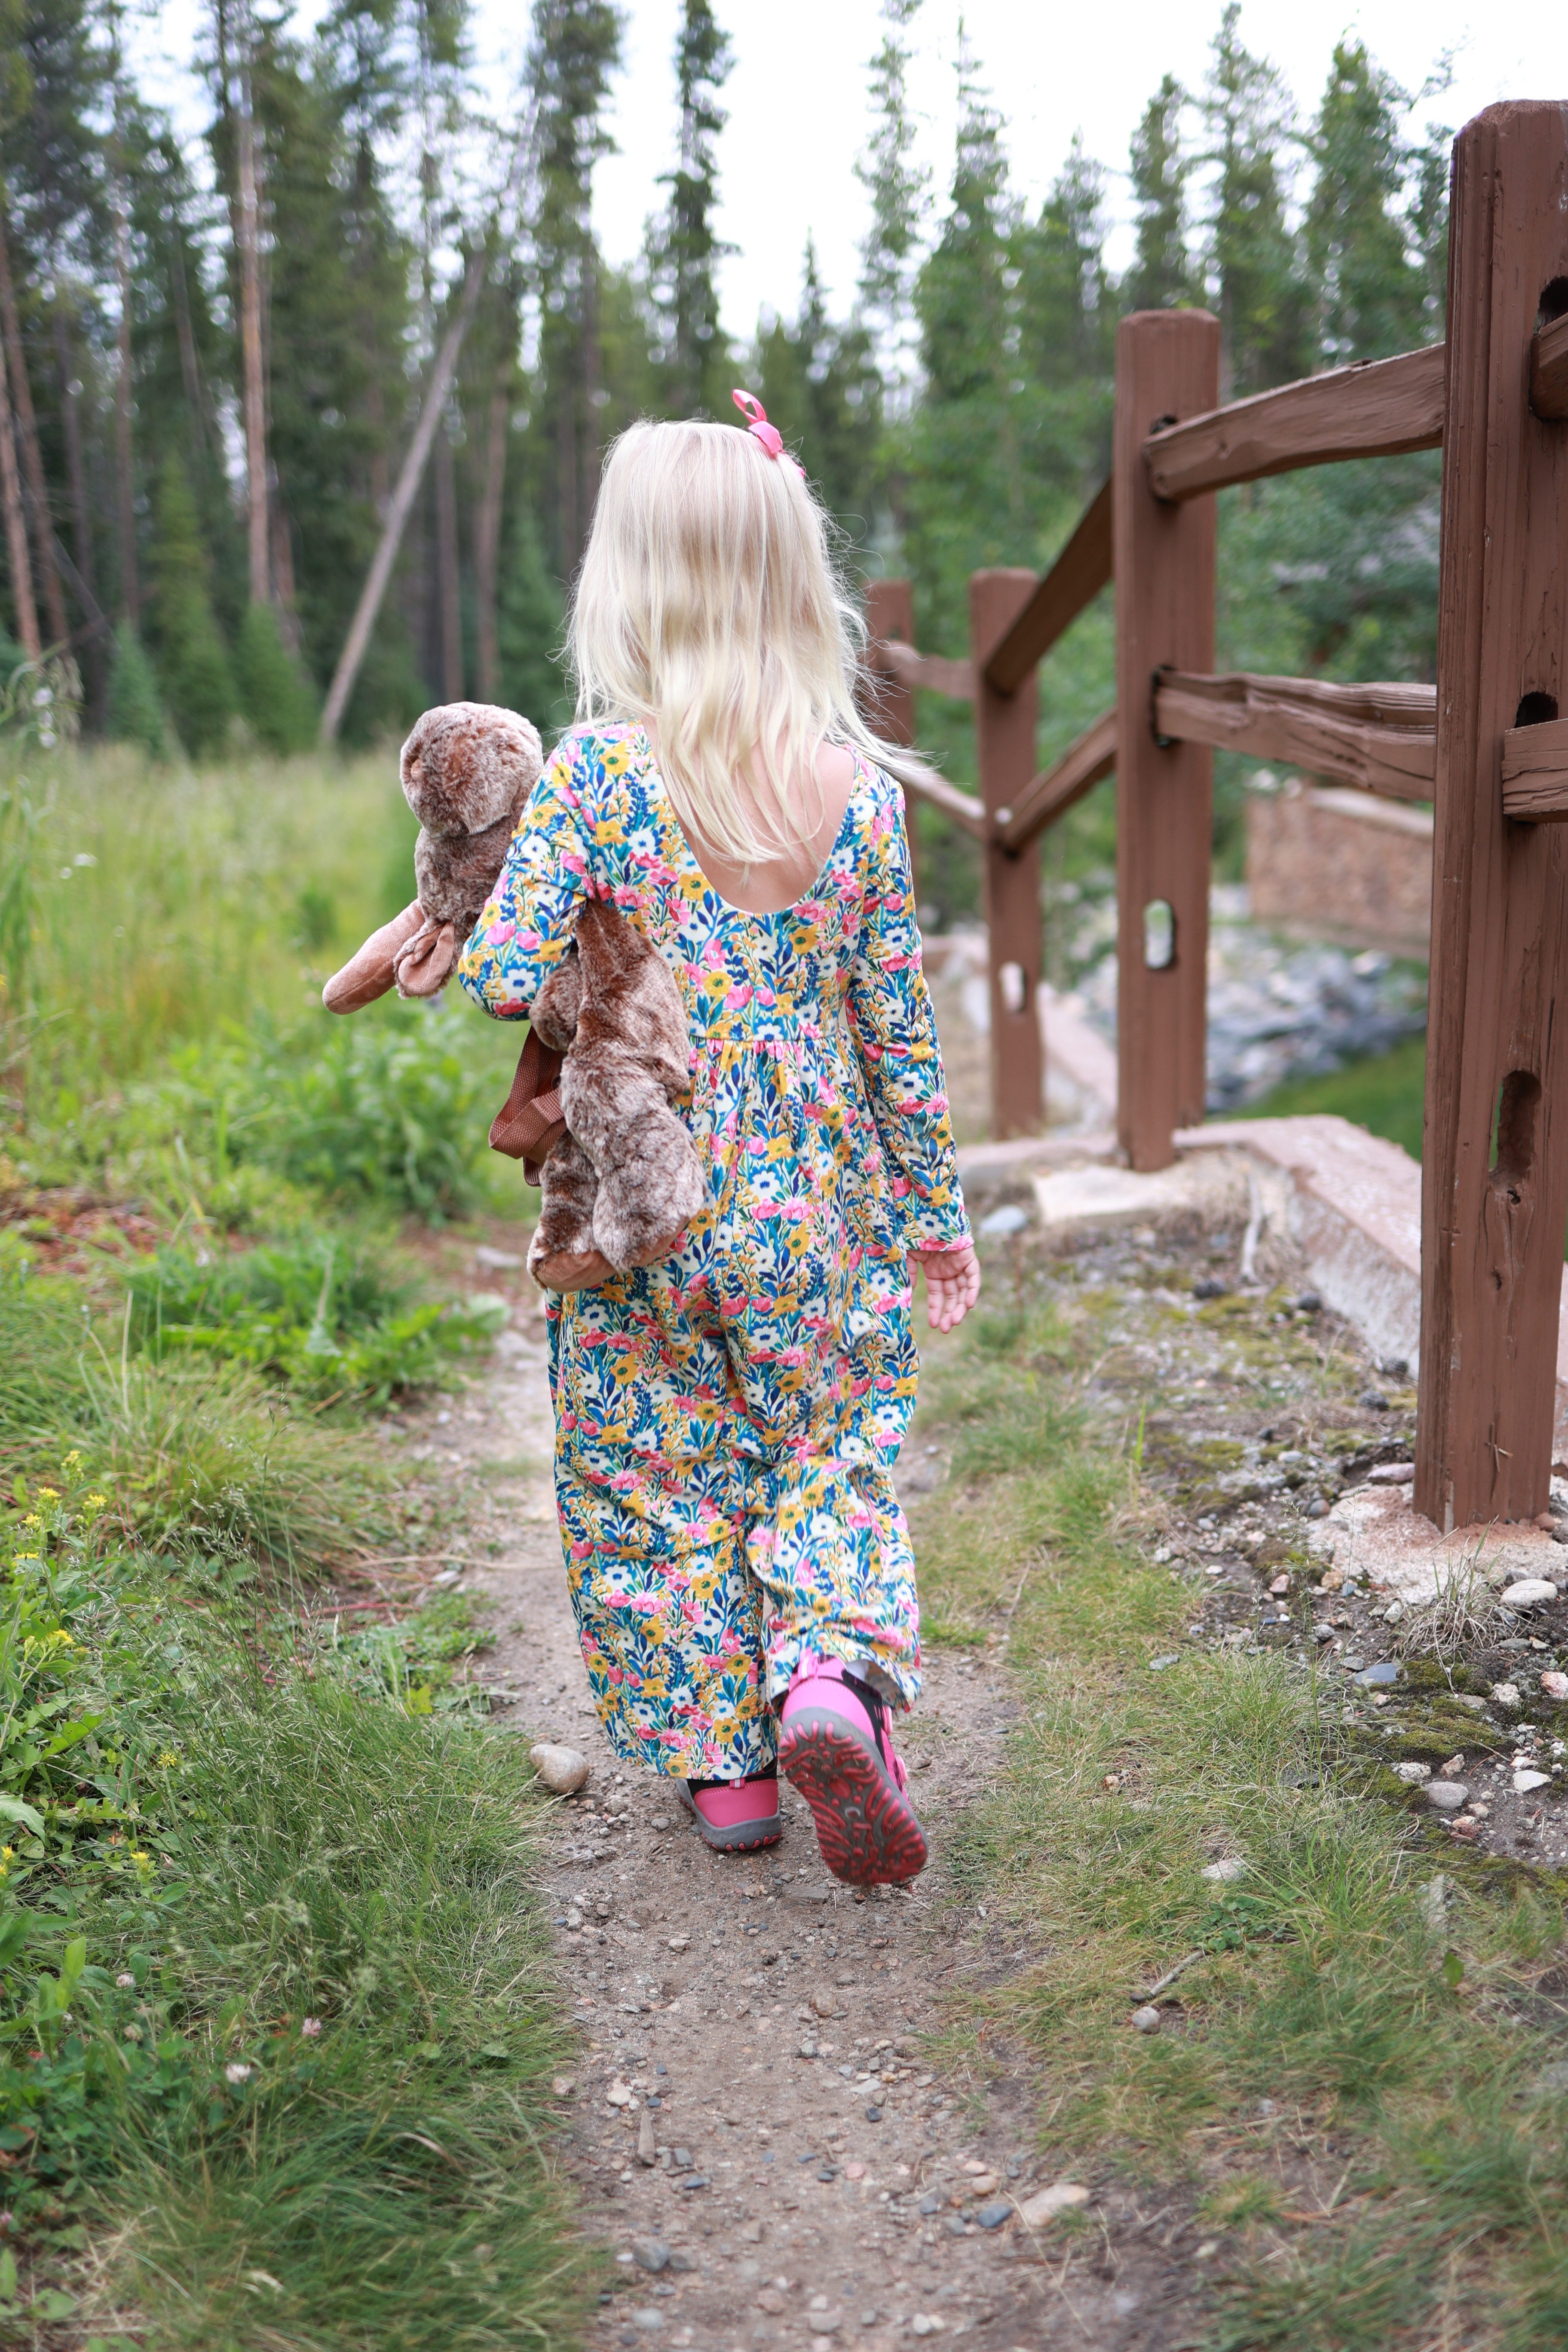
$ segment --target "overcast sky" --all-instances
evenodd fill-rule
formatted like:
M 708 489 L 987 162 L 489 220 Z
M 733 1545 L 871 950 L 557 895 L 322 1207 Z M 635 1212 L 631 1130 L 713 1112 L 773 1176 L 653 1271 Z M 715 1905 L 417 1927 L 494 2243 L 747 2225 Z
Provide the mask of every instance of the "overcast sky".
M 868 64 L 881 38 L 878 0 L 714 0 L 736 55 L 721 145 L 721 236 L 735 248 L 721 268 L 723 318 L 731 333 L 749 335 L 763 305 L 794 310 L 807 234 L 814 236 L 825 278 L 840 311 L 852 299 L 868 205 L 854 173 L 868 127 Z M 1120 0 L 1120 5 L 1023 5 L 1020 0 L 963 0 L 963 14 L 982 80 L 1004 115 L 1016 187 L 1037 202 L 1055 177 L 1076 131 L 1110 173 L 1110 212 L 1126 224 L 1128 140 L 1163 71 L 1198 86 L 1220 11 L 1219 0 Z M 1240 30 L 1248 46 L 1279 66 L 1305 116 L 1317 103 L 1337 37 L 1349 29 L 1406 89 L 1418 91 L 1444 51 L 1452 54 L 1452 85 L 1422 113 L 1456 126 L 1498 98 L 1568 98 L 1568 13 L 1542 0 L 1531 8 L 1461 0 L 1364 0 L 1354 9 L 1310 0 L 1245 0 Z M 628 0 L 625 68 L 616 88 L 612 125 L 619 152 L 599 167 L 595 212 L 604 251 L 616 263 L 632 259 L 674 153 L 673 45 L 681 0 Z M 960 0 L 925 0 L 911 34 L 919 53 L 910 80 L 922 142 L 939 194 L 952 168 Z M 198 129 L 205 110 L 185 76 L 198 12 L 196 0 L 171 0 L 143 25 L 137 47 L 185 128 Z M 492 106 L 515 81 L 527 25 L 522 0 L 476 0 L 480 85 Z M 1113 264 L 1123 264 L 1131 242 L 1124 225 L 1110 245 Z M 321 14 L 321 0 L 305 0 L 304 20 Z

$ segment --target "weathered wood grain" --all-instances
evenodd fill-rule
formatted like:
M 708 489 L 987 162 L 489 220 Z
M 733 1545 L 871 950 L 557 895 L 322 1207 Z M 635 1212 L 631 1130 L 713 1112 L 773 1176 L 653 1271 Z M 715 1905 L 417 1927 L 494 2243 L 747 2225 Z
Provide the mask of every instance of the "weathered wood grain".
M 1063 550 L 983 665 L 988 683 L 1004 692 L 1014 693 L 1075 619 L 1110 580 L 1112 559 L 1112 490 L 1109 478 L 1089 505 Z
M 908 688 L 926 689 L 953 699 L 970 700 L 973 698 L 974 670 L 972 662 L 921 654 L 910 644 L 898 639 L 883 641 L 877 648 L 878 664 Z
M 1313 466 L 1438 446 L 1444 428 L 1444 353 L 1441 346 L 1429 346 L 1386 360 L 1358 364 L 1291 383 L 1149 434 L 1143 445 L 1151 487 L 1161 499 L 1182 500 L 1232 485 Z
M 1044 1123 L 1044 1050 L 1037 998 L 1043 967 L 1043 936 L 1037 856 L 1007 855 L 992 835 L 984 853 L 985 910 L 989 934 L 992 1103 L 991 1136 L 994 1139 L 1037 1131 Z M 997 644 L 1034 591 L 1037 575 L 1026 570 L 997 570 L 976 572 L 970 580 L 971 632 L 976 675 L 975 721 L 979 779 L 988 817 L 1014 805 L 1034 774 L 1038 693 L 1032 669 L 1016 692 L 1005 694 L 987 680 L 983 667 L 984 650 Z
M 1405 684 L 1336 686 L 1324 682 L 1237 673 L 1199 677 L 1171 671 L 1162 676 L 1153 696 L 1155 733 L 1285 762 L 1391 798 L 1430 800 L 1436 754 L 1436 688 Z
M 1489 108 L 1462 131 L 1454 152 L 1447 301 L 1448 345 L 1439 596 L 1434 892 L 1423 1181 L 1423 1295 L 1415 1504 L 1441 1528 L 1534 1516 L 1548 1499 L 1563 1234 L 1568 1216 L 1568 837 L 1561 826 L 1509 823 L 1500 782 L 1504 742 L 1529 695 L 1560 705 L 1568 662 L 1568 436 L 1530 409 L 1534 326 L 1543 289 L 1568 272 L 1568 118 L 1556 103 L 1514 103 Z
M 914 635 L 912 593 L 910 580 L 894 578 L 868 582 L 866 592 L 866 617 L 868 639 L 867 722 L 889 742 L 907 750 L 914 745 L 914 698 L 911 687 L 878 656 L 879 648 L 891 641 L 908 642 Z M 919 904 L 920 848 L 913 810 L 906 810 L 906 825 L 915 898 Z
M 1519 822 L 1541 824 L 1568 822 L 1568 721 L 1552 721 L 1511 729 L 1504 733 L 1501 766 L 1503 812 L 1505 816 Z
M 1568 316 L 1556 319 L 1540 328 L 1531 341 L 1530 404 L 1536 416 L 1546 421 L 1568 421 Z
M 996 839 L 1004 849 L 1016 854 L 1054 823 L 1115 768 L 1117 722 L 1114 709 L 1101 716 L 1072 743 L 1052 766 L 1034 778 L 1013 806 L 996 811 Z
M 1172 1162 L 1175 1129 L 1202 1120 L 1205 1108 L 1206 975 L 1212 753 L 1198 742 L 1157 743 L 1151 721 L 1151 679 L 1162 667 L 1204 675 L 1212 669 L 1215 635 L 1215 505 L 1212 498 L 1173 503 L 1155 497 L 1142 454 L 1154 419 L 1211 411 L 1218 396 L 1219 322 L 1206 312 L 1163 310 L 1131 314 L 1118 327 L 1112 481 L 1117 626 L 1119 1064 L 1119 1123 L 1121 1140 L 1134 1169 L 1152 1170 Z M 1164 969 L 1150 969 L 1144 958 L 1144 909 L 1167 901 L 1174 919 L 1174 958 Z

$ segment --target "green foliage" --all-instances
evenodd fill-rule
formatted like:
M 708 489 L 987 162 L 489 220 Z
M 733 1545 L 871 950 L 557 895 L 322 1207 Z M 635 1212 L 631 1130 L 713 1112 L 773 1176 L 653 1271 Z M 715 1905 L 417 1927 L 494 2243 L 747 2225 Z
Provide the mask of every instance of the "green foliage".
M 128 1340 L 157 1361 L 180 1355 L 233 1360 L 268 1372 L 311 1395 L 384 1401 L 392 1391 L 434 1381 L 443 1365 L 488 1343 L 499 1327 L 496 1304 L 474 1299 L 463 1307 L 414 1297 L 414 1285 L 386 1279 L 384 1247 L 352 1236 L 310 1232 L 233 1255 L 170 1245 L 127 1269 Z
M 727 120 L 718 96 L 734 63 L 727 37 L 708 0 L 684 0 L 675 58 L 679 119 L 679 158 L 675 169 L 662 177 L 669 194 L 664 218 L 650 226 L 647 261 L 649 288 L 655 314 L 662 331 L 658 374 L 661 408 L 671 416 L 729 416 L 730 411 L 730 346 L 721 326 L 713 266 L 726 250 L 714 233 L 718 175 L 716 141 Z
M 212 608 L 208 556 L 200 536 L 195 507 L 182 460 L 171 450 L 159 473 L 153 566 L 157 600 L 157 649 L 164 698 L 185 751 L 195 759 L 209 754 L 223 742 L 237 706 L 233 672 Z
M 1174 77 L 1167 73 L 1146 108 L 1131 144 L 1131 183 L 1138 211 L 1136 257 L 1129 279 L 1121 291 L 1127 310 L 1184 306 L 1194 297 L 1193 270 L 1187 245 L 1186 185 L 1193 160 L 1183 152 L 1180 116 L 1186 97 Z
M 123 621 L 115 631 L 113 664 L 110 678 L 105 728 L 111 738 L 135 746 L 154 760 L 164 752 L 166 727 L 156 674 L 133 625 Z
M 1426 1038 L 1411 1038 L 1386 1055 L 1370 1057 L 1322 1076 L 1290 1080 L 1237 1115 L 1272 1117 L 1334 1113 L 1399 1144 L 1418 1161 L 1422 1154 L 1425 1089 Z
M 260 742 L 279 756 L 306 750 L 314 738 L 318 715 L 313 691 L 282 642 L 276 614 L 270 606 L 250 603 L 247 607 L 236 646 L 235 670 L 240 709 Z
M 549 572 L 535 511 L 520 497 L 511 504 L 510 538 L 504 555 L 498 601 L 498 646 L 500 666 L 500 693 L 504 704 L 531 718 L 547 748 L 572 715 L 561 659 L 565 604 L 559 586 Z

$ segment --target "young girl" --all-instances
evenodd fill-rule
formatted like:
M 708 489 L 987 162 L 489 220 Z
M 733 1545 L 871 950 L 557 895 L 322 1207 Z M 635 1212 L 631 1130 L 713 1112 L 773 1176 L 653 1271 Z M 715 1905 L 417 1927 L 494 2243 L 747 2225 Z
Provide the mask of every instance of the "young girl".
M 889 1472 L 916 1400 L 910 1262 L 924 1265 L 931 1324 L 949 1330 L 979 1296 L 919 936 L 897 763 L 857 716 L 857 616 L 834 583 L 823 512 L 755 402 L 735 395 L 753 425 L 639 424 L 609 452 L 569 634 L 580 713 L 525 806 L 501 877 L 462 958 L 463 982 L 490 1014 L 519 1020 L 571 942 L 585 898 L 609 899 L 669 961 L 686 1003 L 693 1048 L 687 1118 L 708 1176 L 707 1201 L 668 1260 L 549 1304 L 556 1489 L 574 1607 L 595 1699 L 615 1753 L 671 1777 L 710 1847 L 749 1851 L 779 1839 L 778 1767 L 807 1798 L 829 1869 L 854 1883 L 904 1881 L 927 1853 L 889 1724 L 919 1693 L 918 1614 L 911 1546 Z

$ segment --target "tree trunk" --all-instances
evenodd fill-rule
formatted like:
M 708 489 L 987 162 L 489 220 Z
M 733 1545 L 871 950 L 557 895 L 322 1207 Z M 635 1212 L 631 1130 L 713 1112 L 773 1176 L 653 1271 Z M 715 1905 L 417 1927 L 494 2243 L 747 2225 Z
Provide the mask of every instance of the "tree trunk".
M 269 601 L 270 577 L 265 388 L 262 358 L 258 215 L 250 55 L 246 55 L 240 68 L 240 104 L 236 124 L 238 192 L 237 226 L 239 245 L 244 425 L 246 440 L 248 518 L 249 592 L 253 603 Z
M 478 693 L 479 699 L 493 702 L 499 691 L 499 657 L 497 619 L 500 531 L 503 491 L 512 359 L 510 350 L 497 374 L 489 399 L 483 492 L 475 523 L 475 551 Z
M 582 540 L 585 543 L 596 502 L 600 460 L 598 428 L 602 369 L 599 331 L 596 255 L 591 237 L 584 241 L 584 319 L 582 350 L 584 396 L 584 441 L 582 465 Z
M 140 600 L 136 559 L 132 428 L 132 289 L 128 206 L 124 178 L 117 173 L 114 186 L 113 234 L 119 299 L 118 343 L 119 369 L 116 385 L 116 461 L 121 580 L 121 609 L 134 628 L 140 625 Z
M 16 461 L 13 423 L 3 341 L 0 345 L 0 503 L 3 507 L 12 583 L 16 622 L 23 651 L 33 663 L 41 659 L 42 647 L 34 598 L 30 560 Z
M 17 424 L 38 568 L 52 646 L 63 650 L 70 629 L 53 545 L 53 526 L 10 265 L 7 227 L 4 209 L 0 205 L 0 317 L 5 341 L 9 383 Z
M 442 688 L 444 699 L 450 702 L 463 698 L 463 661 L 454 452 L 444 417 L 437 437 L 435 475 Z
M 177 218 L 172 241 L 171 289 L 173 295 L 183 384 L 188 406 L 192 413 L 194 435 L 205 446 L 206 420 L 204 413 L 198 364 L 190 314 L 184 252 Z
M 80 588 L 94 607 L 89 618 L 95 618 L 98 600 L 90 516 L 78 407 L 81 389 L 74 373 L 64 303 L 57 292 L 53 320 L 68 489 L 71 505 L 76 568 Z M 89 715 L 94 728 L 101 731 L 106 717 L 104 648 L 100 631 L 95 627 L 86 635 L 83 645 Z

